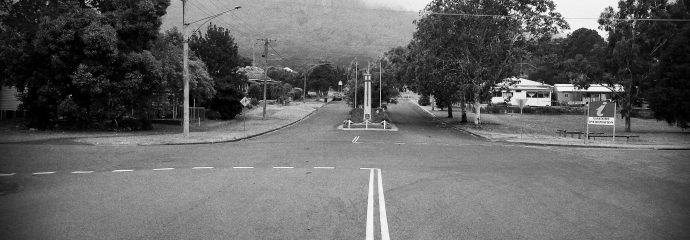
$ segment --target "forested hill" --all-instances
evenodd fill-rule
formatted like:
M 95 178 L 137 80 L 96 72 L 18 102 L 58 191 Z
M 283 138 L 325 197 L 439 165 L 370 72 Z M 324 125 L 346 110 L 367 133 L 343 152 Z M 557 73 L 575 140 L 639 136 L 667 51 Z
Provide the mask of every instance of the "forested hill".
M 356 55 L 361 62 L 374 58 L 393 47 L 408 44 L 416 27 L 413 22 L 419 15 L 415 12 L 386 9 L 372 9 L 360 0 L 195 0 L 187 0 L 187 22 L 193 21 L 240 6 L 242 8 L 212 20 L 213 23 L 230 29 L 238 44 L 241 55 L 252 58 L 252 46 L 257 38 L 268 38 L 277 40 L 273 47 L 286 60 L 269 62 L 273 65 L 282 65 L 298 69 L 305 64 L 317 62 L 319 59 L 332 61 L 339 65 L 347 65 Z M 165 30 L 176 26 L 180 29 L 182 21 L 182 2 L 178 0 L 171 0 L 171 4 L 164 19 L 162 29 Z M 258 43 L 255 47 L 258 62 L 262 46 Z M 195 24 L 191 26 L 195 29 L 200 25 Z

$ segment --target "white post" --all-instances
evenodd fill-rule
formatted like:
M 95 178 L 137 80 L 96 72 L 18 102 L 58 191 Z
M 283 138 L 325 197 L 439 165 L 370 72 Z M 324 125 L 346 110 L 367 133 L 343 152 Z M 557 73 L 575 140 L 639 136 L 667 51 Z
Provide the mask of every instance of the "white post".
M 586 106 L 587 110 L 586 119 L 585 117 L 586 125 L 586 131 L 584 140 L 584 144 L 587 144 L 588 140 L 589 132 L 589 125 L 588 121 L 589 115 L 589 101 Z
M 616 130 L 615 132 L 616 126 L 615 124 L 616 120 L 616 110 L 617 110 L 616 108 L 617 106 L 615 102 L 613 102 L 614 106 L 614 110 L 613 121 L 614 119 L 613 124 L 614 122 L 613 127 L 612 142 L 615 142 L 615 134 Z

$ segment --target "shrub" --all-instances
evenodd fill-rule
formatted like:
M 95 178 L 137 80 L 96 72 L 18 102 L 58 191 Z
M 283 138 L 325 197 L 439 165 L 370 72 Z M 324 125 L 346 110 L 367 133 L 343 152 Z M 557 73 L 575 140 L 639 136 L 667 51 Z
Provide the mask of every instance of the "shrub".
M 522 112 L 525 114 L 532 114 L 555 115 L 580 115 L 585 113 L 586 108 L 582 107 L 553 106 L 549 106 L 541 107 L 531 106 L 533 107 L 524 107 Z M 494 114 L 501 113 L 520 113 L 520 108 L 517 106 L 489 106 L 482 108 L 483 112 Z
M 422 106 L 426 106 L 430 105 L 430 100 L 428 95 L 422 95 L 418 101 L 418 104 Z
M 224 120 L 228 120 L 233 119 L 242 111 L 243 105 L 237 100 L 221 99 L 215 98 L 212 102 L 212 109 L 215 109 L 220 114 L 220 119 Z
M 387 111 L 383 111 L 379 109 L 378 113 L 376 113 L 376 110 L 372 109 L 372 117 L 371 122 L 377 123 L 382 121 L 385 120 L 389 122 L 391 121 Z M 356 108 L 358 109 L 352 109 L 350 112 L 349 118 L 348 119 L 356 123 L 364 122 L 363 121 L 364 109 L 360 108 Z

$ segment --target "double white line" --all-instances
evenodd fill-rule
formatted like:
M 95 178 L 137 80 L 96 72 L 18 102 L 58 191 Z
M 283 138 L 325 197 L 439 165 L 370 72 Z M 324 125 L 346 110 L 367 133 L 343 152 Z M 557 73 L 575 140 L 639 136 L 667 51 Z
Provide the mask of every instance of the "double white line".
M 360 136 L 357 136 L 353 138 L 352 143 L 359 143 L 357 141 L 359 140 Z
M 367 219 L 366 228 L 366 240 L 374 240 L 374 175 L 375 177 L 374 171 L 376 171 L 378 176 L 377 178 L 378 182 L 378 199 L 380 222 L 381 240 L 390 240 L 389 232 L 388 228 L 387 217 L 385 207 L 385 200 L 383 188 L 382 184 L 382 180 L 381 169 L 373 168 L 360 168 L 370 170 L 369 188 L 368 195 Z

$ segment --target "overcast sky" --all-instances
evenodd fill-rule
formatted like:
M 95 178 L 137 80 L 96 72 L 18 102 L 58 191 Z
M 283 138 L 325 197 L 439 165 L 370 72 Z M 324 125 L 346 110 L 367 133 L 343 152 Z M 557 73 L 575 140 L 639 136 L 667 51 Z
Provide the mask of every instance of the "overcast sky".
M 557 5 L 556 10 L 562 14 L 570 25 L 572 31 L 583 27 L 596 30 L 603 36 L 603 32 L 598 29 L 598 24 L 596 19 L 567 19 L 570 18 L 598 18 L 605 7 L 610 6 L 617 8 L 617 4 L 618 0 L 552 0 Z M 396 9 L 401 9 L 412 11 L 418 11 L 423 9 L 430 0 L 364 0 L 373 5 L 382 5 L 389 6 Z

